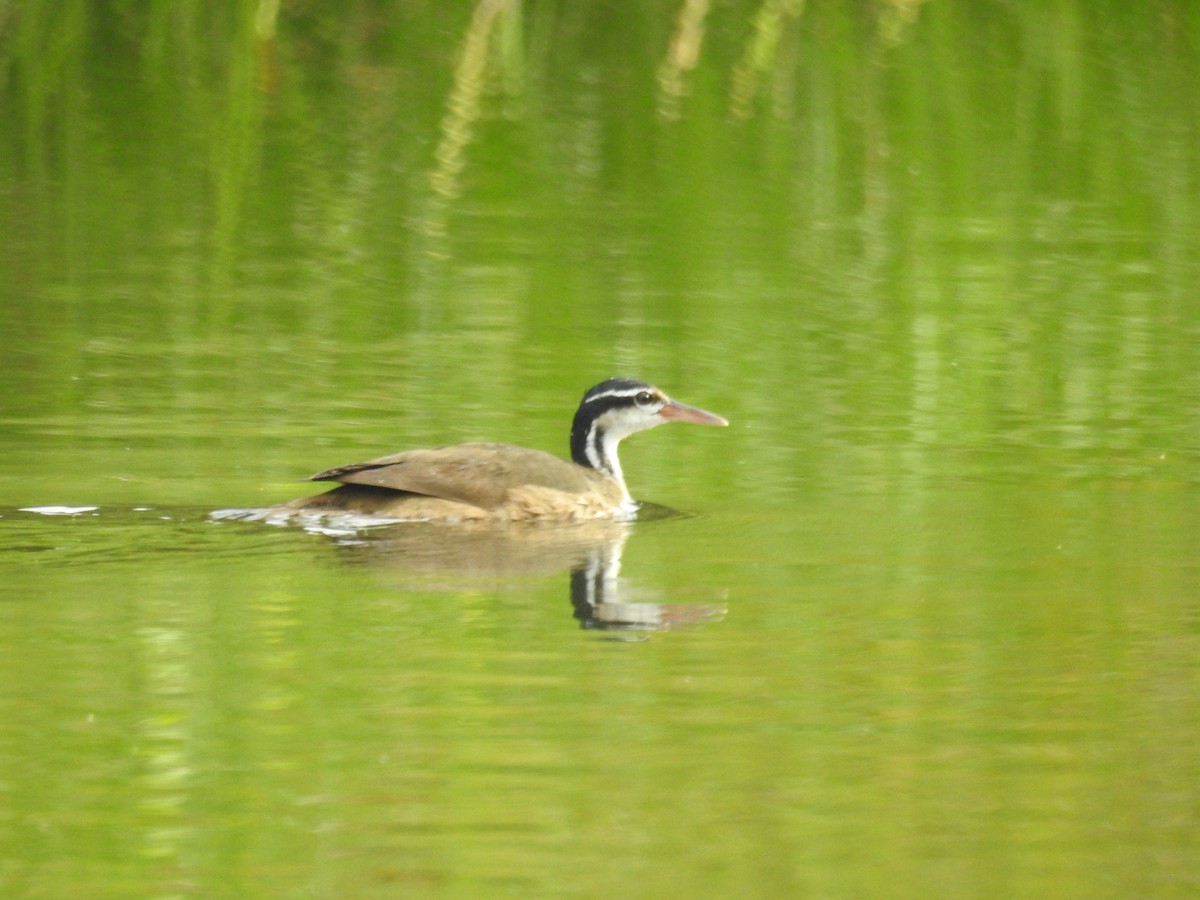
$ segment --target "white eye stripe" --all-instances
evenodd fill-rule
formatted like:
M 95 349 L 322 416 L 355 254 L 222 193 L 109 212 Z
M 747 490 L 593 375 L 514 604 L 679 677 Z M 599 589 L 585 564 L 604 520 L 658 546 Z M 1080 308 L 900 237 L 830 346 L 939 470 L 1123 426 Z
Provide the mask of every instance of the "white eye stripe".
M 660 399 L 645 388 L 631 388 L 629 389 L 608 391 L 588 397 L 585 402 L 590 403 L 599 400 L 609 398 L 631 398 L 643 393 L 648 393 L 656 400 Z

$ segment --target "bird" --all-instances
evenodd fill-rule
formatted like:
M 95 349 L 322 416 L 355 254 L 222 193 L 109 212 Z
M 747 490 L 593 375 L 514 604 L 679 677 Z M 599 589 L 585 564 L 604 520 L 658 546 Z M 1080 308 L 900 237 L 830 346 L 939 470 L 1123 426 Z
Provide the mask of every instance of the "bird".
M 339 483 L 331 491 L 287 503 L 276 509 L 287 514 L 313 515 L 352 514 L 393 520 L 462 523 L 485 521 L 578 521 L 607 518 L 628 519 L 636 517 L 638 506 L 628 491 L 617 452 L 618 444 L 629 435 L 672 421 L 711 426 L 728 426 L 728 420 L 714 413 L 677 402 L 660 389 L 646 382 L 627 378 L 610 378 L 586 390 L 575 414 L 570 435 L 570 461 L 542 451 L 508 444 L 479 442 L 408 451 L 325 470 L 310 477 L 310 481 Z

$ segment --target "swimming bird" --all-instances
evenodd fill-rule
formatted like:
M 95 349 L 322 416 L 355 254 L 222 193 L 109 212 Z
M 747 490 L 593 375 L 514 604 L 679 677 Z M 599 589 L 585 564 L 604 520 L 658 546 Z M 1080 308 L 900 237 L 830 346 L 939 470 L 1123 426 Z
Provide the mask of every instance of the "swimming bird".
M 413 450 L 315 473 L 309 480 L 339 482 L 339 486 L 323 494 L 294 501 L 277 509 L 286 512 L 324 514 L 361 514 L 391 519 L 447 522 L 551 520 L 563 521 L 632 517 L 638 508 L 627 489 L 617 452 L 620 441 L 632 434 L 672 421 L 723 427 L 729 423 L 719 415 L 674 401 L 665 392 L 643 381 L 614 377 L 587 390 L 575 414 L 570 435 L 571 461 L 537 450 L 507 444 L 475 442 L 437 448 Z

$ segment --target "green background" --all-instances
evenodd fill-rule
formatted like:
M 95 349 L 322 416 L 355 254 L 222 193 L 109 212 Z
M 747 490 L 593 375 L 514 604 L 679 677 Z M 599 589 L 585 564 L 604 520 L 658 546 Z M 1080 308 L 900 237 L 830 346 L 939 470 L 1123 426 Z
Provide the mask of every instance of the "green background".
M 0 5 L 0 892 L 7 897 L 514 896 L 1185 897 L 1200 891 L 1200 11 L 1194 3 L 982 0 L 572 2 L 23 2 Z M 621 457 L 632 493 L 693 515 L 638 523 L 625 535 L 621 598 L 685 627 L 638 632 L 581 629 L 570 604 L 568 559 L 526 572 L 511 543 L 472 556 L 455 534 L 370 538 L 208 520 L 212 508 L 261 506 L 304 494 L 307 473 L 396 450 L 481 438 L 565 452 L 569 419 L 584 388 L 613 374 L 641 377 L 732 420 L 728 430 L 673 427 L 632 438 Z M 66 518 L 22 510 L 55 505 L 97 508 Z

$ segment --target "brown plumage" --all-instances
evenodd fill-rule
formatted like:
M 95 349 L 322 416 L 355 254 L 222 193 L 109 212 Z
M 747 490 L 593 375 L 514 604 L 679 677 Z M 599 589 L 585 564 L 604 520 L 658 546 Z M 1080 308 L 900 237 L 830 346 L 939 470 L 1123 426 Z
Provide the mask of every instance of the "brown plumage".
M 470 443 L 433 449 L 414 450 L 326 470 L 309 480 L 340 482 L 340 486 L 324 494 L 287 503 L 281 510 L 302 513 L 351 513 L 397 519 L 431 521 L 521 520 L 544 519 L 567 521 L 634 514 L 636 506 L 627 492 L 615 448 L 625 436 L 673 420 L 709 425 L 727 425 L 722 417 L 678 403 L 647 383 L 612 378 L 586 392 L 572 424 L 572 462 L 541 451 L 500 443 Z

